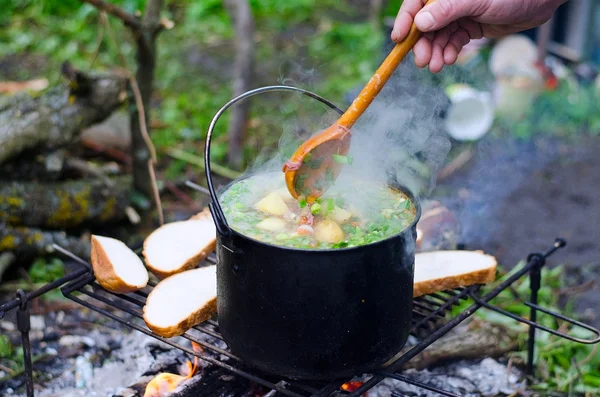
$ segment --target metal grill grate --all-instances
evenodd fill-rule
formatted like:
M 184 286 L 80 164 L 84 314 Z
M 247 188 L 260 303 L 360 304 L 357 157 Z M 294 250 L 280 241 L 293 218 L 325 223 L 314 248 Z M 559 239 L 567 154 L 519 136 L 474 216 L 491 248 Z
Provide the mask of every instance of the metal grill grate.
M 96 283 L 92 273 L 88 272 L 64 286 L 61 290 L 66 297 L 78 303 L 126 326 L 134 329 L 199 358 L 228 370 L 237 375 L 279 392 L 283 395 L 295 397 L 316 396 L 326 396 L 339 389 L 343 382 L 328 383 L 299 381 L 278 378 L 259 373 L 249 368 L 237 357 L 228 350 L 218 330 L 218 323 L 211 319 L 194 327 L 179 338 L 163 338 L 151 332 L 143 322 L 142 310 L 148 295 L 156 284 L 152 282 L 142 290 L 126 295 L 109 292 Z M 449 310 L 477 290 L 479 286 L 473 286 L 416 298 L 413 304 L 413 319 L 411 335 L 423 339 L 442 326 Z M 197 343 L 204 348 L 204 352 L 199 353 L 182 343 L 184 339 Z M 204 264 L 212 264 L 217 263 L 213 255 Z M 92 299 L 82 299 L 77 292 L 85 295 Z M 408 378 L 402 376 L 402 380 L 411 382 Z M 454 394 L 443 394 L 451 396 Z
M 350 379 L 328 383 L 296 381 L 256 372 L 229 351 L 219 332 L 217 322 L 210 320 L 196 326 L 181 337 L 168 339 L 153 334 L 143 322 L 142 311 L 146 298 L 155 284 L 151 283 L 142 290 L 126 295 L 110 293 L 96 283 L 90 264 L 58 246 L 53 246 L 56 250 L 81 264 L 82 268 L 29 294 L 19 290 L 15 299 L 0 305 L 0 319 L 7 310 L 17 309 L 17 327 L 22 334 L 28 397 L 34 397 L 32 367 L 30 358 L 28 302 L 46 292 L 59 287 L 65 296 L 78 303 L 120 323 L 231 372 L 273 390 L 268 396 L 277 392 L 282 395 L 296 397 L 322 397 L 342 394 L 348 397 L 360 397 L 385 378 L 392 378 L 445 396 L 456 397 L 454 394 L 412 379 L 398 372 L 410 360 L 482 307 L 502 314 L 530 326 L 527 374 L 532 375 L 533 367 L 535 328 L 579 343 L 594 344 L 600 342 L 600 330 L 548 310 L 537 305 L 537 295 L 541 281 L 541 269 L 550 255 L 565 244 L 564 240 L 559 239 L 545 252 L 528 255 L 526 265 L 485 294 L 481 293 L 480 286 L 475 286 L 437 293 L 417 298 L 413 303 L 413 321 L 411 333 L 419 342 L 400 353 L 390 361 L 384 370 L 374 371 L 359 388 L 351 392 L 341 392 L 341 386 Z M 489 303 L 504 290 L 523 277 L 528 275 L 530 279 L 531 300 L 524 303 L 531 308 L 530 319 L 521 318 Z M 537 312 L 552 316 L 557 319 L 585 329 L 596 335 L 592 338 L 583 339 L 535 323 Z M 469 307 L 451 316 L 450 310 L 467 298 L 473 302 Z M 204 352 L 196 352 L 185 344 L 186 339 L 204 347 Z M 207 263 L 216 263 L 214 255 L 207 259 Z M 91 299 L 82 298 L 82 294 Z

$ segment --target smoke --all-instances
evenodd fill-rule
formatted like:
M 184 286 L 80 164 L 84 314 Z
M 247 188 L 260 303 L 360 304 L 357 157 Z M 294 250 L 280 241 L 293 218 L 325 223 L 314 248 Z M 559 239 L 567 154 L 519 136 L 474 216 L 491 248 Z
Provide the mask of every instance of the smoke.
M 431 82 L 430 72 L 419 70 L 410 55 L 398 68 L 378 96 L 352 129 L 352 141 L 349 155 L 353 158 L 352 164 L 345 166 L 335 185 L 336 190 L 352 189 L 351 184 L 356 178 L 387 183 L 391 178 L 408 189 L 416 196 L 428 195 L 435 186 L 437 171 L 443 163 L 450 148 L 450 142 L 443 128 L 442 116 L 449 103 L 440 86 Z M 266 174 L 264 190 L 284 186 L 283 165 L 303 141 L 332 124 L 340 117 L 338 113 L 316 100 L 299 93 L 285 92 L 273 94 L 277 99 L 269 102 L 278 109 L 279 116 L 261 122 L 268 124 L 269 134 L 279 137 L 276 148 L 263 147 L 260 153 L 246 172 L 253 174 Z M 296 62 L 289 62 L 280 68 L 289 74 L 280 76 L 280 83 L 310 89 L 318 75 L 315 68 L 306 68 Z M 362 85 L 354 92 L 348 94 L 350 100 L 345 104 L 336 104 L 344 111 L 361 89 Z
M 450 148 L 450 142 L 443 128 L 441 116 L 447 104 L 447 99 L 440 90 L 423 79 L 411 60 L 406 60 L 398 69 L 384 88 L 352 130 L 353 135 L 350 153 L 354 160 L 351 168 L 343 171 L 356 173 L 362 177 L 372 180 L 385 180 L 390 177 L 410 190 L 416 195 L 424 195 L 430 193 L 435 186 L 437 171 L 443 163 Z

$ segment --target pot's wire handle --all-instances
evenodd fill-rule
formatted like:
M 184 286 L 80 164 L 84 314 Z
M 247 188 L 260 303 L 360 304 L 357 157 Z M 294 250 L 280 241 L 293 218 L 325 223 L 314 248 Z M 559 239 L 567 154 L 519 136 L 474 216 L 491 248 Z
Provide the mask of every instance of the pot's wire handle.
M 278 91 L 289 91 L 298 92 L 311 98 L 315 99 L 341 114 L 344 112 L 328 100 L 312 92 L 297 87 L 282 85 L 267 86 L 248 91 L 232 99 L 222 106 L 213 117 L 207 131 L 204 160 L 205 162 L 205 173 L 209 192 L 211 199 L 209 206 L 216 227 L 219 234 L 223 236 L 229 236 L 232 232 L 227 222 L 214 187 L 211 174 L 210 149 L 212 136 L 217 122 L 226 110 L 235 104 L 245 99 L 262 93 Z

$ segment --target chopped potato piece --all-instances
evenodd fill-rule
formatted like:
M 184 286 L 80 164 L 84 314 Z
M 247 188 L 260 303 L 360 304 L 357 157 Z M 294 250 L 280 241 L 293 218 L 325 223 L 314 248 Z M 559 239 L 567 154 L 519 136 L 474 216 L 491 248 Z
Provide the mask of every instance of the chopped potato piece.
M 342 208 L 335 206 L 334 210 L 332 211 L 328 214 L 328 218 L 340 224 L 342 224 L 347 222 L 353 217 L 352 213 Z
M 337 243 L 341 242 L 345 238 L 344 233 L 340 226 L 336 222 L 332 220 L 324 220 L 314 225 L 314 235 L 315 239 L 321 242 L 328 243 Z
M 285 230 L 287 225 L 286 221 L 280 218 L 272 217 L 263 220 L 256 225 L 256 227 L 262 230 L 274 232 L 279 232 Z
M 283 199 L 277 192 L 273 192 L 268 195 L 259 201 L 255 206 L 256 209 L 263 212 L 278 216 L 282 216 L 289 211 L 289 210 Z

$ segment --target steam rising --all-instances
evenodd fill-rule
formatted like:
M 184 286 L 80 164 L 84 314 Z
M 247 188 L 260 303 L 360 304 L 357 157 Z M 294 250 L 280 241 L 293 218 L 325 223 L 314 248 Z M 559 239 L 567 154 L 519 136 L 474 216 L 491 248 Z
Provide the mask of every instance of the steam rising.
M 443 129 L 441 115 L 448 101 L 439 88 L 423 81 L 421 72 L 414 65 L 413 59 L 406 59 L 399 67 L 378 96 L 352 129 L 352 141 L 349 155 L 353 158 L 353 163 L 345 166 L 335 185 L 336 190 L 343 190 L 345 185 L 357 178 L 384 183 L 388 182 L 390 176 L 417 196 L 431 192 L 435 185 L 436 172 L 442 164 L 450 148 L 450 142 Z M 266 148 L 247 171 L 251 173 L 273 172 L 273 176 L 281 179 L 268 185 L 284 186 L 283 164 L 305 139 L 331 125 L 340 115 L 314 99 L 295 93 L 282 93 L 277 105 L 282 114 L 289 116 L 279 121 L 271 120 L 272 133 L 280 136 L 278 147 L 275 152 Z M 293 84 L 299 75 L 298 65 L 294 65 L 292 78 L 283 78 L 285 84 L 306 87 L 301 84 Z M 315 70 L 311 70 L 304 76 L 309 84 L 313 81 Z M 357 95 L 362 86 L 352 96 L 351 100 Z M 339 104 L 340 109 L 345 110 L 346 106 Z

